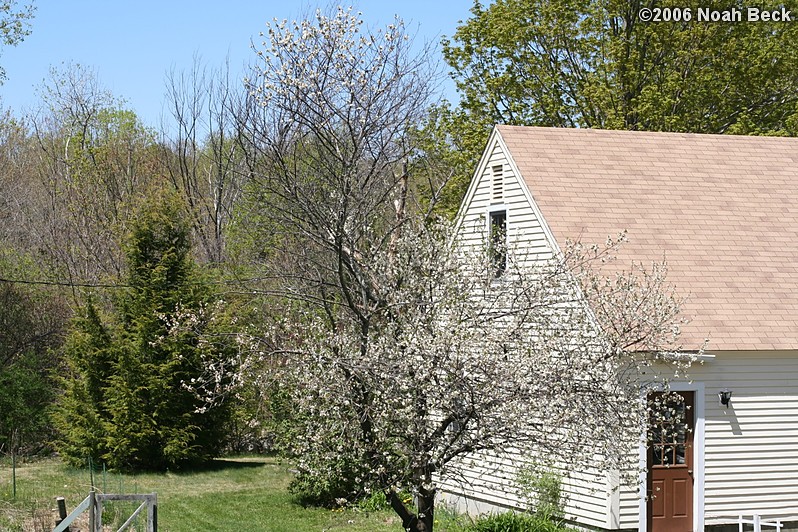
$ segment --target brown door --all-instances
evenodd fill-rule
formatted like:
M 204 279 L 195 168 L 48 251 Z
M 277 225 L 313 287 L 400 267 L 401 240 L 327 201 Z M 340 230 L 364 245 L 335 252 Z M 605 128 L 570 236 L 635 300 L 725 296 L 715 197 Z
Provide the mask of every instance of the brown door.
M 694 404 L 694 392 L 672 392 L 667 394 L 657 393 L 649 395 L 649 432 L 647 498 L 647 531 L 652 532 L 688 532 L 693 530 L 693 462 Z

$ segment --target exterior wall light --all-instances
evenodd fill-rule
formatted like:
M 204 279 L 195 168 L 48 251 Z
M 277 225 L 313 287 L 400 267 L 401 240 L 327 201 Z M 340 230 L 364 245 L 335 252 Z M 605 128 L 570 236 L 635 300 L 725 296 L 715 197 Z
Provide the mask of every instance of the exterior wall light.
M 722 389 L 718 394 L 720 404 L 724 407 L 728 407 L 732 396 L 732 391 L 726 389 Z

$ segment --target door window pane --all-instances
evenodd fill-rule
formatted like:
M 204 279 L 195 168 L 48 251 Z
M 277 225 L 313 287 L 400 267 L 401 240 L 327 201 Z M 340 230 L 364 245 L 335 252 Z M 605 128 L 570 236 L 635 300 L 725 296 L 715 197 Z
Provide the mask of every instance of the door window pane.
M 649 398 L 649 443 L 652 453 L 652 465 L 667 467 L 673 465 L 682 465 L 686 464 L 687 445 L 689 445 L 690 419 L 692 413 L 683 396 L 676 393 L 663 394 L 652 394 Z

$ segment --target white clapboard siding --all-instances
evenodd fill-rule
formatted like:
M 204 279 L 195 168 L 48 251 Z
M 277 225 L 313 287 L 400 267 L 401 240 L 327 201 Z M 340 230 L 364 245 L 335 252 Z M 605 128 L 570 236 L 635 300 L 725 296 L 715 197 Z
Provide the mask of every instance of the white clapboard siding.
M 472 514 L 497 512 L 507 510 L 525 510 L 528 506 L 528 502 L 519 496 L 516 481 L 519 469 L 525 463 L 522 456 L 509 454 L 499 457 L 482 451 L 463 461 L 459 466 L 457 476 L 448 478 L 441 483 L 441 500 L 454 506 L 460 511 L 465 511 Z M 609 519 L 611 498 L 611 487 L 606 475 L 599 476 L 570 471 L 563 471 L 563 491 L 566 499 L 565 512 L 566 519 L 585 525 L 606 528 L 610 527 Z
M 791 352 L 757 352 L 753 353 L 718 353 L 715 360 L 691 371 L 692 378 L 702 380 L 706 387 L 706 426 L 705 513 L 707 525 L 733 522 L 735 516 L 741 514 L 756 514 L 789 521 L 798 520 L 798 476 L 794 473 L 798 467 L 798 354 Z M 730 406 L 726 409 L 719 404 L 717 393 L 725 387 L 733 392 Z
M 626 487 L 620 489 L 620 501 L 618 511 L 620 517 L 619 522 L 619 528 L 638 528 L 639 518 L 640 499 L 637 490 Z
M 478 180 L 473 183 L 460 214 L 458 240 L 467 249 L 478 249 L 485 245 L 488 212 L 492 209 L 507 209 L 508 253 L 515 253 L 517 261 L 546 260 L 552 256 L 552 247 L 530 201 L 524 185 L 519 182 L 516 171 L 503 150 L 503 144 L 495 137 L 478 169 Z M 500 457 L 483 452 L 461 462 L 456 479 L 449 478 L 442 482 L 442 499 L 470 513 L 478 513 L 511 509 L 525 509 L 527 502 L 518 497 L 516 483 L 519 464 L 523 463 L 522 457 L 510 454 Z M 564 479 L 563 486 L 567 499 L 566 516 L 586 525 L 608 528 L 611 501 L 609 481 L 604 476 L 597 480 L 595 476 L 571 473 Z M 496 182 L 497 166 L 501 166 L 501 185 Z
M 610 528 L 611 524 L 608 520 L 611 512 L 612 500 L 611 487 L 608 476 L 604 474 L 596 475 L 581 473 L 577 471 L 570 471 L 563 485 L 567 497 L 565 517 L 569 520 L 576 523 L 604 528 Z
M 499 139 L 495 139 L 487 153 L 485 159 L 479 167 L 479 179 L 474 185 L 467 203 L 462 210 L 458 238 L 465 248 L 478 248 L 485 245 L 488 212 L 490 208 L 506 207 L 507 215 L 508 248 L 513 252 L 535 259 L 543 259 L 551 257 L 551 246 L 547 240 L 540 222 L 530 204 L 523 185 L 518 180 L 515 170 L 506 156 Z M 494 169 L 497 165 L 502 167 L 502 193 L 498 199 L 495 194 Z
M 501 457 L 493 453 L 478 452 L 462 459 L 455 467 L 456 475 L 447 477 L 441 484 L 444 500 L 452 501 L 454 496 L 460 496 L 459 509 L 471 513 L 480 513 L 509 508 L 524 508 L 524 503 L 518 495 L 515 481 L 517 473 L 517 467 L 522 457 L 508 452 Z
M 738 516 L 758 514 L 769 519 L 779 519 L 783 521 L 798 521 L 798 353 L 790 351 L 763 351 L 759 352 L 714 352 L 715 359 L 694 367 L 688 372 L 691 381 L 704 383 L 705 423 L 704 517 L 706 526 L 736 523 Z M 624 489 L 621 494 L 621 527 L 636 527 L 639 519 L 639 501 L 636 490 Z M 729 388 L 733 393 L 730 406 L 726 409 L 719 404 L 718 391 Z
M 623 485 L 617 483 L 612 487 L 616 490 L 618 501 L 617 506 L 611 510 L 615 521 L 611 529 L 615 529 L 619 528 L 623 529 L 638 528 L 640 517 L 640 504 L 641 500 L 640 487 L 635 485 Z M 632 454 L 627 457 L 629 466 L 628 472 L 639 472 L 640 462 L 639 450 L 637 454 Z

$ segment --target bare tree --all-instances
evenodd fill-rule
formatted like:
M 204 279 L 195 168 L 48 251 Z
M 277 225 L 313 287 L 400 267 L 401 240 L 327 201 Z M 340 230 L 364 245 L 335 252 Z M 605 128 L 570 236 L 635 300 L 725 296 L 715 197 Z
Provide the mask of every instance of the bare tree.
M 226 232 L 233 220 L 233 210 L 240 196 L 244 176 L 243 153 L 241 149 L 239 128 L 246 105 L 246 93 L 240 80 L 232 81 L 229 64 L 218 70 L 209 72 L 196 57 L 192 69 L 186 73 L 171 72 L 167 79 L 167 99 L 174 126 L 164 125 L 163 155 L 171 182 L 184 197 L 190 211 L 195 236 L 206 261 L 218 264 L 225 259 Z
M 263 215 L 280 233 L 273 243 L 289 258 L 293 257 L 291 273 L 298 289 L 313 286 L 314 298 L 327 299 L 317 290 L 328 290 L 332 285 L 357 295 L 358 304 L 368 305 L 368 273 L 359 270 L 359 264 L 387 245 L 401 223 L 406 209 L 407 177 L 404 165 L 417 154 L 410 133 L 423 117 L 433 92 L 434 75 L 422 54 L 413 55 L 409 39 L 400 21 L 379 32 L 364 31 L 359 17 L 350 11 L 341 10 L 329 16 L 317 12 L 315 23 L 309 20 L 290 24 L 285 21 L 269 25 L 268 40 L 257 53 L 262 62 L 248 83 L 254 101 L 260 108 L 249 111 L 256 124 L 250 131 L 250 173 Z
M 23 213 L 31 246 L 59 278 L 76 284 L 102 281 L 119 275 L 122 270 L 121 252 L 118 243 L 134 205 L 153 182 L 152 177 L 158 174 L 153 133 L 144 128 L 133 112 L 125 109 L 123 103 L 101 87 L 94 72 L 77 65 L 69 65 L 61 70 L 53 69 L 49 82 L 43 86 L 43 108 L 29 122 L 31 130 L 26 148 L 32 150 L 34 163 L 25 168 L 27 191 L 15 199 L 18 211 Z

